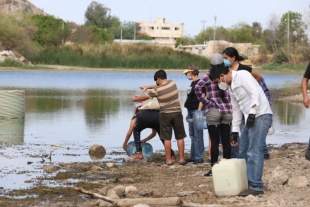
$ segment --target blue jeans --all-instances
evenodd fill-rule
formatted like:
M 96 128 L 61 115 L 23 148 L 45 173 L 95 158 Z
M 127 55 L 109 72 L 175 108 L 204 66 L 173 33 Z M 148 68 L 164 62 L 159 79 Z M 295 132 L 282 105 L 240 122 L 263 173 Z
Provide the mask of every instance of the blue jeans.
M 231 158 L 239 158 L 239 145 L 235 146 L 231 146 Z M 264 148 L 263 146 L 263 151 L 264 155 L 269 155 L 269 151 L 267 147 L 266 140 L 265 138 Z M 243 117 L 242 121 L 241 126 L 240 128 L 242 129 L 245 123 L 244 116 Z M 239 139 L 238 142 L 239 144 Z
M 203 134 L 203 130 L 196 130 L 193 123 L 193 116 L 195 111 L 198 111 L 196 110 L 188 110 L 188 115 L 189 135 L 191 139 L 190 159 L 193 160 L 198 160 L 203 159 L 204 153 L 204 143 Z
M 249 188 L 250 189 L 258 191 L 263 191 L 263 183 L 262 179 L 264 163 L 264 155 L 263 150 L 265 143 L 266 138 L 268 131 L 271 126 L 272 122 L 272 114 L 265 114 L 255 118 L 255 124 L 253 128 L 249 129 L 244 125 L 242 129 L 240 138 L 239 143 L 239 159 L 245 159 L 247 164 L 247 173 Z

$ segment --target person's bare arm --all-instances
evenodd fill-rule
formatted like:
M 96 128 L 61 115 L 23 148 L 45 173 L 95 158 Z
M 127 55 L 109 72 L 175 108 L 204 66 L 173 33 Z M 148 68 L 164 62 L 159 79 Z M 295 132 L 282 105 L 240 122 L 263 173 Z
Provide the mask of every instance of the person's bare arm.
M 132 99 L 133 102 L 141 102 L 146 100 L 150 98 L 150 97 L 146 95 L 142 95 L 140 96 L 133 96 Z
M 152 129 L 152 133 L 148 136 L 142 140 L 140 141 L 143 143 L 147 142 L 148 141 L 154 137 L 156 136 L 156 130 L 154 129 Z
M 258 83 L 261 79 L 261 75 L 259 73 L 252 70 L 251 75 L 252 73 L 252 75 L 257 81 Z
M 141 88 L 143 92 L 147 90 L 148 89 L 152 89 L 156 87 L 158 85 L 151 85 L 147 86 L 142 86 L 138 87 Z
M 125 137 L 125 139 L 123 144 L 123 148 L 126 152 L 127 145 L 130 138 L 132 134 L 134 126 L 137 120 L 137 118 L 135 118 L 131 120 L 129 128 Z
M 307 93 L 308 83 L 309 79 L 304 77 L 303 78 L 301 84 L 302 91 L 303 97 L 303 102 L 304 106 L 308 109 L 310 105 L 310 101 Z

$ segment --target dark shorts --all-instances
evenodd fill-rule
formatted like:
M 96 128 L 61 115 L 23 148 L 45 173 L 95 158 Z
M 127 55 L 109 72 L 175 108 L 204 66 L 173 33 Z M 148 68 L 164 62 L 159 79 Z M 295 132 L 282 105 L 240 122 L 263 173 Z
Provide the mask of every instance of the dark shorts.
M 172 136 L 172 130 L 174 131 L 175 137 L 178 141 L 178 139 L 183 139 L 186 137 L 185 128 L 184 130 L 183 116 L 181 112 L 176 112 L 174 113 L 161 113 L 159 114 L 160 128 L 160 138 L 163 140 L 171 140 Z

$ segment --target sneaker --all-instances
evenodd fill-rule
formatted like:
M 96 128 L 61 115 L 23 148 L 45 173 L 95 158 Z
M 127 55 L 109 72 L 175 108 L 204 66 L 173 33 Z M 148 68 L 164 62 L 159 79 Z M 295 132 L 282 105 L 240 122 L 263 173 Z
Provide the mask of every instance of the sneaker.
M 258 191 L 250 189 L 249 189 L 247 190 L 246 190 L 238 194 L 238 196 L 245 196 L 243 197 L 250 195 L 255 195 L 253 196 L 257 195 L 260 195 L 265 193 L 262 191 Z
M 192 163 L 194 164 L 198 164 L 203 163 L 203 159 L 198 159 L 200 160 L 196 160 Z
M 205 163 L 205 164 L 210 165 L 211 165 L 211 159 L 207 159 Z
M 305 159 L 310 161 L 310 148 L 308 148 L 305 155 Z
M 212 177 L 212 171 L 211 169 L 208 173 L 204 174 L 205 177 Z
M 139 153 L 136 153 L 130 156 L 131 158 L 136 159 L 143 159 L 143 155 L 140 151 Z
M 270 155 L 268 154 L 264 154 L 264 159 L 266 160 L 270 159 Z

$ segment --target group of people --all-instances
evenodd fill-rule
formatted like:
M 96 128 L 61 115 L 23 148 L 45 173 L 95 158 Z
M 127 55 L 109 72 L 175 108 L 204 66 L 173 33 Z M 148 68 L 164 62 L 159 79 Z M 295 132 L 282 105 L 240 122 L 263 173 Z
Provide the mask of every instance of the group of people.
M 154 75 L 155 85 L 145 86 L 141 87 L 144 91 L 150 89 L 146 94 L 139 96 L 133 96 L 132 101 L 137 102 L 141 102 L 156 96 L 160 106 L 157 115 L 144 115 L 147 111 L 140 111 L 134 118 L 138 117 L 138 121 L 132 125 L 136 148 L 136 154 L 132 155 L 133 158 L 143 158 L 141 147 L 140 132 L 145 128 L 153 128 L 153 134 L 142 141 L 148 140 L 151 137 L 155 136 L 154 130 L 157 132 L 164 145 L 166 159 L 164 165 L 171 165 L 176 162 L 176 158 L 171 146 L 172 130 L 174 132 L 179 152 L 179 164 L 184 165 L 189 162 L 193 162 L 194 164 L 203 163 L 204 149 L 203 129 L 196 129 L 193 120 L 194 113 L 198 110 L 204 110 L 206 114 L 206 118 L 210 143 L 210 162 L 211 166 L 215 165 L 218 161 L 219 148 L 220 140 L 223 148 L 223 158 L 229 159 L 234 158 L 245 159 L 247 164 L 247 173 L 249 189 L 239 194 L 240 196 L 255 195 L 263 194 L 263 184 L 262 177 L 263 173 L 264 159 L 269 159 L 269 153 L 266 144 L 266 139 L 268 131 L 272 124 L 272 118 L 273 114 L 271 108 L 272 101 L 270 92 L 262 76 L 256 72 L 250 67 L 240 63 L 243 59 L 235 48 L 229 46 L 220 54 L 213 54 L 211 58 L 211 69 L 200 80 L 199 75 L 199 70 L 194 64 L 189 64 L 183 72 L 191 82 L 187 92 L 187 98 L 184 104 L 188 111 L 186 118 L 189 128 L 189 134 L 191 141 L 190 157 L 185 160 L 184 153 L 184 138 L 186 137 L 177 86 L 173 80 L 168 80 L 165 70 L 158 70 Z M 310 102 L 307 93 L 307 84 L 310 77 L 310 63 L 302 83 L 302 88 L 304 96 L 304 104 L 308 109 Z M 310 160 L 310 139 L 309 141 L 309 148 L 306 154 L 306 158 Z M 127 132 L 127 136 L 124 142 L 124 150 L 130 136 Z M 155 122 L 146 121 L 146 117 L 153 117 Z M 203 176 L 212 176 L 212 168 L 211 170 Z M 144 123 L 139 125 L 139 119 Z

